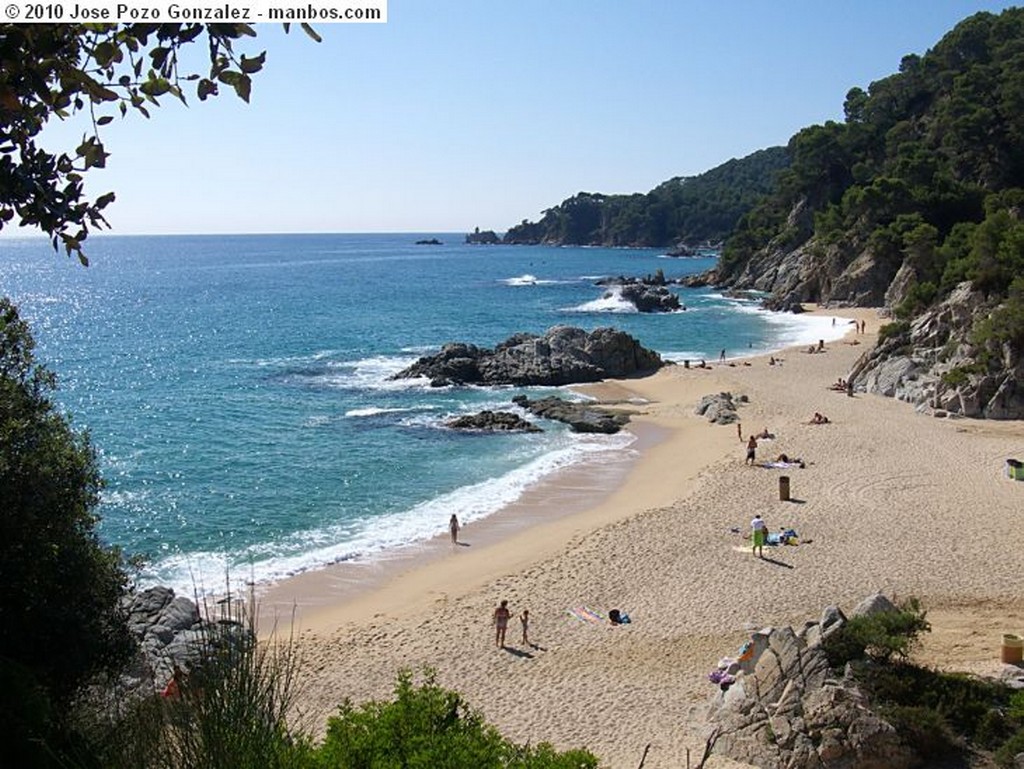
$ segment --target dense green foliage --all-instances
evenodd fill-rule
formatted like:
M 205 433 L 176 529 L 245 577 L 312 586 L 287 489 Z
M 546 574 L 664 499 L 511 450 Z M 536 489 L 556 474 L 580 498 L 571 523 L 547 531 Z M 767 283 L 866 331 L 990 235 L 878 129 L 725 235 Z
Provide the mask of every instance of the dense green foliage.
M 923 632 L 931 630 L 925 613 L 914 598 L 899 607 L 898 611 L 881 612 L 852 618 L 838 630 L 826 638 L 823 647 L 832 667 L 840 667 L 850 661 L 867 657 L 879 661 L 888 661 L 894 657 L 905 659 Z
M 185 82 L 194 82 L 200 101 L 218 93 L 219 85 L 226 85 L 247 102 L 251 91 L 251 75 L 263 68 L 265 52 L 251 58 L 234 50 L 239 39 L 257 34 L 248 24 L 0 24 L 0 230 L 17 218 L 20 226 L 37 226 L 50 236 L 55 249 L 60 245 L 85 263 L 82 245 L 90 229 L 106 226 L 102 210 L 115 199 L 112 191 L 91 200 L 84 192 L 84 173 L 104 166 L 108 155 L 100 138 L 100 127 L 132 109 L 147 118 L 161 96 L 168 94 L 186 102 Z M 36 143 L 40 132 L 51 117 L 65 118 L 87 110 L 92 128 L 73 152 L 53 153 Z M 210 66 L 207 75 L 179 72 L 179 52 L 196 42 L 206 43 Z
M 903 739 L 925 759 L 943 758 L 969 749 L 993 751 L 998 762 L 1006 767 L 1024 743 L 1024 692 L 1015 692 L 1004 684 L 961 674 L 940 672 L 911 664 L 907 657 L 922 633 L 931 629 L 917 601 L 912 599 L 894 611 L 853 618 L 825 640 L 823 646 L 831 666 L 840 670 L 848 665 L 856 679 L 883 716 L 894 726 Z
M 8 732 L 4 750 L 22 748 L 33 754 L 33 740 L 60 726 L 80 685 L 96 673 L 114 668 L 132 649 L 118 604 L 127 584 L 118 553 L 100 546 L 95 530 L 101 481 L 95 455 L 86 434 L 75 430 L 50 399 L 56 384 L 53 374 L 34 361 L 34 342 L 27 326 L 9 300 L 0 297 L 0 585 L 0 699 L 5 714 L 0 729 Z
M 718 278 L 727 283 L 757 254 L 806 244 L 818 250 L 832 249 L 841 267 L 868 250 L 890 280 L 904 263 L 913 270 L 913 285 L 899 314 L 906 318 L 941 299 L 960 281 L 968 280 L 995 301 L 1014 296 L 981 340 L 1024 342 L 1024 220 L 1024 9 L 1009 9 L 998 15 L 980 13 L 963 21 L 923 56 L 905 56 L 896 74 L 849 92 L 845 104 L 845 122 L 811 126 L 797 133 L 788 144 L 792 160 L 774 193 L 742 218 L 735 234 L 726 242 Z
M 519 746 L 505 739 L 456 693 L 439 687 L 428 670 L 422 685 L 414 686 L 410 672 L 400 673 L 393 701 L 368 703 L 357 709 L 347 703 L 329 722 L 327 737 L 318 752 L 317 768 L 322 769 L 399 769 L 406 767 L 497 769 L 591 769 L 597 766 L 596 758 L 586 751 L 576 750 L 559 753 L 546 744 Z
M 757 152 L 743 159 L 733 159 L 703 174 L 693 177 L 677 177 L 663 183 L 646 194 L 607 195 L 582 192 L 543 212 L 543 218 L 535 223 L 525 221 L 506 232 L 505 243 L 550 243 L 568 245 L 642 246 L 696 245 L 707 242 L 719 243 L 732 231 L 740 217 L 750 209 L 758 199 L 772 190 L 779 171 L 789 163 L 785 148 L 778 147 Z

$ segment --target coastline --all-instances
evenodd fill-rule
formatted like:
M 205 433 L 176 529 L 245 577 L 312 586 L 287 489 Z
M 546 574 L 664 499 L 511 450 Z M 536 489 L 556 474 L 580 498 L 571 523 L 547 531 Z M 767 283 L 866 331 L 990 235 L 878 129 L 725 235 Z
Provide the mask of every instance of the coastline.
M 1004 458 L 1024 453 L 1024 425 L 932 418 L 890 399 L 860 394 L 852 398 L 828 389 L 872 344 L 880 322 L 872 310 L 828 311 L 823 314 L 867 319 L 869 334 L 828 344 L 824 354 L 808 355 L 801 346 L 780 352 L 781 365 L 769 366 L 764 356 L 705 369 L 670 367 L 649 378 L 597 385 L 593 394 L 608 401 L 636 395 L 648 401 L 636 419 L 641 434 L 649 428 L 654 438 L 608 497 L 583 500 L 585 508 L 511 532 L 496 530 L 494 543 L 483 544 L 483 521 L 464 532 L 482 543 L 454 550 L 443 541 L 436 556 L 383 573 L 343 594 L 327 583 L 294 583 L 293 598 L 301 598 L 294 637 L 303 663 L 301 708 L 306 726 L 318 734 L 339 702 L 388 697 L 399 669 L 434 668 L 440 684 L 457 689 L 505 734 L 515 740 L 589 747 L 610 767 L 635 766 L 646 743 L 653 745 L 647 766 L 683 766 L 687 749 L 699 755 L 703 739 L 692 728 L 713 692 L 704 677 L 716 660 L 740 644 L 750 629 L 814 619 L 828 603 L 848 608 L 874 590 L 922 599 L 934 627 L 919 655 L 927 663 L 979 673 L 998 671 L 999 633 L 1024 631 L 1024 607 L 1015 590 L 1024 560 L 1015 543 L 1023 485 L 1016 486 L 1001 474 Z M 734 426 L 713 426 L 691 413 L 698 397 L 722 390 L 749 395 L 740 412 L 745 434 L 767 427 L 778 436 L 760 449 L 759 459 L 781 452 L 803 456 L 808 468 L 792 472 L 794 502 L 778 501 L 778 471 L 746 467 Z M 762 563 L 751 556 L 741 534 L 755 511 L 764 514 L 771 527 L 796 527 L 803 544 L 780 549 Z M 508 651 L 495 650 L 489 615 L 499 598 L 508 599 L 514 612 L 530 608 L 532 647 L 520 643 L 514 622 Z M 634 624 L 617 628 L 580 622 L 566 612 L 583 603 L 604 610 L 614 606 L 630 612 Z M 830 425 L 806 425 L 814 410 L 829 415 Z M 708 767 L 732 765 L 716 759 Z

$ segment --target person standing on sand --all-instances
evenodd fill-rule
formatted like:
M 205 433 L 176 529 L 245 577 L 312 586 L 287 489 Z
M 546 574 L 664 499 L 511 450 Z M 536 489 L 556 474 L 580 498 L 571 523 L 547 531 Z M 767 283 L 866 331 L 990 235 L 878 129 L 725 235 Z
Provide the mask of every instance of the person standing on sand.
M 767 533 L 767 528 L 765 523 L 760 514 L 757 514 L 751 522 L 752 554 L 757 555 L 763 559 L 763 547 Z
M 529 611 L 524 609 L 520 617 L 520 620 L 522 628 L 522 641 L 523 645 L 528 646 L 530 645 L 528 637 Z
M 726 360 L 726 350 L 722 348 L 720 355 L 719 361 L 721 362 L 725 362 Z
M 743 440 L 742 435 L 742 426 L 740 422 L 737 422 L 737 432 L 738 438 L 741 442 Z
M 508 623 L 511 613 L 508 607 L 508 601 L 503 599 L 495 610 L 493 616 L 493 622 L 496 632 L 495 645 L 500 648 L 505 648 L 505 637 Z
M 757 441 L 755 436 L 751 434 L 748 440 L 747 445 L 746 458 L 745 463 L 752 466 L 755 462 L 755 458 L 757 446 Z
M 453 513 L 450 518 L 449 525 L 451 540 L 453 545 L 458 544 L 458 537 L 460 526 L 457 516 Z

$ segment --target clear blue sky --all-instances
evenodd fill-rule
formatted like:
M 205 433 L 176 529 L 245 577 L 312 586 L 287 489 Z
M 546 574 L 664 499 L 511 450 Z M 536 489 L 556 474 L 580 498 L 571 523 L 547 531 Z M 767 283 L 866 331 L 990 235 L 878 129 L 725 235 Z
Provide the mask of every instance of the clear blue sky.
M 267 51 L 267 68 L 255 78 L 251 105 L 242 104 L 228 89 L 217 99 L 185 107 L 168 97 L 149 121 L 135 115 L 101 129 L 111 158 L 106 169 L 91 173 L 89 192 L 117 191 L 108 216 L 115 233 L 468 231 L 475 226 L 500 231 L 579 191 L 618 193 L 646 191 L 671 176 L 699 174 L 731 158 L 785 142 L 803 126 L 841 118 L 845 92 L 897 71 L 902 55 L 925 52 L 960 20 L 978 11 L 999 12 L 1011 4 L 978 0 L 868 0 L 852 1 L 675 0 L 390 0 L 387 25 L 318 25 L 324 41 L 317 45 L 294 26 L 289 36 L 277 25 L 262 25 L 246 52 Z M 82 128 L 63 125 L 47 131 L 47 144 L 75 146 Z

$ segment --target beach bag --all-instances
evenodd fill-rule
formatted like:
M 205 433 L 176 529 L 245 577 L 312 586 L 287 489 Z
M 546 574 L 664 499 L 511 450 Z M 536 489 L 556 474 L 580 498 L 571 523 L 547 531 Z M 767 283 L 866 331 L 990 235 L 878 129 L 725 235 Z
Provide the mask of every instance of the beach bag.
M 620 610 L 616 609 L 611 609 L 608 614 L 608 617 L 612 624 L 621 624 L 622 622 Z

